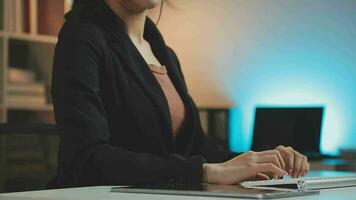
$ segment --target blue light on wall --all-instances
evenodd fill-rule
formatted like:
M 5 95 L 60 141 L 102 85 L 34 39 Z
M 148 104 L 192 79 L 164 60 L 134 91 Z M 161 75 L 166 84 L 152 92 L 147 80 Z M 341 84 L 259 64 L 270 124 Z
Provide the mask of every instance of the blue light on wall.
M 356 87 L 356 11 L 356 1 L 329 1 L 272 1 L 268 4 L 264 4 L 262 12 L 256 12 L 256 20 L 250 22 L 250 27 L 254 27 L 250 38 L 244 38 L 254 44 L 243 57 L 237 56 L 228 63 L 239 67 L 230 69 L 228 77 L 225 77 L 225 85 L 228 92 L 237 105 L 230 113 L 230 149 L 239 152 L 248 150 L 251 144 L 254 113 L 256 106 L 324 106 L 324 120 L 322 129 L 321 148 L 322 153 L 337 155 L 340 148 L 356 148 Z

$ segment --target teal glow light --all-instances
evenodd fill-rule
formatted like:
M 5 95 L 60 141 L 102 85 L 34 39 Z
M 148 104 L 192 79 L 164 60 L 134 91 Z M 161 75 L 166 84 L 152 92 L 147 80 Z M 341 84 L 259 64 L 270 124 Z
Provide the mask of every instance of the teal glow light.
M 355 92 L 350 91 L 350 86 L 354 84 L 355 80 L 352 75 L 348 78 L 347 73 L 340 73 L 339 69 L 328 68 L 331 71 L 323 70 L 315 65 L 311 70 L 309 67 L 295 67 L 287 68 L 269 67 L 267 71 L 260 70 L 253 72 L 251 76 L 244 76 L 247 78 L 240 80 L 241 88 L 237 88 L 236 98 L 239 98 L 239 107 L 231 112 L 231 125 L 230 146 L 233 151 L 245 151 L 249 149 L 252 139 L 252 132 L 255 108 L 262 105 L 279 107 L 282 106 L 316 106 L 325 105 L 326 109 L 324 113 L 324 121 L 322 129 L 321 147 L 322 153 L 336 154 L 339 147 L 343 145 L 352 145 L 348 137 L 351 135 L 351 131 L 356 129 L 355 125 L 350 120 L 354 116 L 355 110 L 355 106 L 352 107 L 352 99 L 356 100 Z M 275 73 L 270 72 L 274 69 Z
M 231 68 L 227 76 L 221 77 L 224 81 L 227 92 L 236 103 L 236 109 L 231 111 L 230 132 L 229 140 L 231 150 L 240 152 L 250 149 L 255 108 L 260 105 L 277 106 L 304 106 L 323 105 L 325 109 L 321 140 L 321 149 L 322 153 L 337 155 L 340 148 L 356 148 L 356 88 L 356 59 L 355 55 L 356 49 L 356 11 L 356 1 L 352 0 L 341 1 L 337 0 L 317 0 L 313 1 L 301 0 L 291 1 L 277 0 L 255 4 L 249 4 L 249 12 L 254 14 L 254 18 L 249 21 L 246 32 L 251 33 L 239 41 L 232 59 L 226 63 L 235 67 Z M 246 45 L 239 48 L 240 44 Z

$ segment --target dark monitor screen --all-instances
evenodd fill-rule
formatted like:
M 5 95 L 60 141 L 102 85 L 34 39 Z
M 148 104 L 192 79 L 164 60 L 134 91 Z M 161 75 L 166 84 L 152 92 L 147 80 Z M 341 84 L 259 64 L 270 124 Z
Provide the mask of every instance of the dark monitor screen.
M 305 154 L 320 154 L 320 136 L 323 112 L 324 108 L 322 107 L 311 107 L 303 108 L 305 107 L 291 108 L 267 108 L 256 108 L 254 127 L 253 135 L 252 150 L 257 151 L 272 149 L 279 145 L 291 146 L 298 151 Z

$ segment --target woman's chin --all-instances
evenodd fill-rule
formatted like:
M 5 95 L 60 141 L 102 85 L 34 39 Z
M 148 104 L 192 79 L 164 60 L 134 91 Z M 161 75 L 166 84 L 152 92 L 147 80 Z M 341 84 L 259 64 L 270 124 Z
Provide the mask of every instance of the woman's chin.
M 135 4 L 137 7 L 138 8 L 142 10 L 145 10 L 154 8 L 161 4 L 162 0 L 131 0 L 133 4 Z

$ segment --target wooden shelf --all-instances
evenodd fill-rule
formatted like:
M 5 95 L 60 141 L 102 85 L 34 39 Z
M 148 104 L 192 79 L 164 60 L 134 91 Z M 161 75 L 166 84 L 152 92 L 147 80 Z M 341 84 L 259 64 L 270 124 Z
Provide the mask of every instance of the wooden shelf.
M 233 102 L 226 98 L 223 98 L 217 95 L 216 96 L 210 95 L 211 96 L 205 95 L 200 95 L 202 96 L 197 95 L 196 94 L 193 98 L 198 108 L 202 110 L 208 109 L 212 109 L 225 110 L 233 108 L 235 106 Z
M 20 110 L 37 111 L 53 111 L 53 105 L 51 104 L 20 104 L 16 103 L 16 104 L 9 102 L 7 102 L 7 108 L 10 110 Z
M 56 44 L 58 40 L 59 39 L 55 36 L 41 35 L 34 34 L 20 33 L 9 33 L 9 38 L 12 39 L 18 40 L 22 40 L 30 42 L 39 42 L 43 43 Z
M 73 1 L 61 0 L 51 0 L 41 1 L 30 0 L 26 3 L 22 0 L 17 3 L 11 3 L 16 0 L 0 0 L 0 13 L 3 27 L 0 28 L 0 95 L 1 99 L 0 104 L 0 123 L 10 123 L 17 127 L 32 130 L 27 127 L 21 127 L 22 124 L 51 124 L 55 123 L 54 116 L 53 105 L 44 101 L 30 101 L 23 97 L 24 101 L 15 101 L 18 99 L 10 99 L 7 90 L 12 87 L 8 84 L 9 76 L 9 66 L 16 67 L 25 71 L 16 73 L 15 72 L 16 80 L 26 80 L 32 83 L 41 83 L 45 87 L 50 84 L 51 79 L 54 49 L 58 39 L 56 34 L 63 22 L 62 2 L 69 3 Z M 53 151 L 58 145 L 53 143 L 53 138 L 47 140 L 47 136 L 41 138 L 38 146 L 44 147 L 39 154 L 29 152 L 25 147 L 14 145 L 10 153 L 11 141 L 4 134 L 0 135 L 0 192 L 11 191 L 26 188 L 33 190 L 40 189 L 55 173 L 55 159 L 57 151 Z M 32 94 L 30 87 L 27 92 L 21 92 L 21 89 L 14 91 L 21 96 L 21 93 Z M 16 178 L 15 185 L 8 180 Z M 27 184 L 27 181 L 23 184 L 22 179 L 32 181 Z M 39 92 L 33 91 L 37 96 Z M 37 156 L 44 154 L 43 158 Z M 31 73 L 35 74 L 33 79 Z M 40 129 L 40 127 L 39 131 L 48 131 Z M 16 180 L 21 177 L 21 181 Z M 31 71 L 27 74 L 26 75 L 26 71 Z M 18 152 L 19 149 L 24 152 Z

